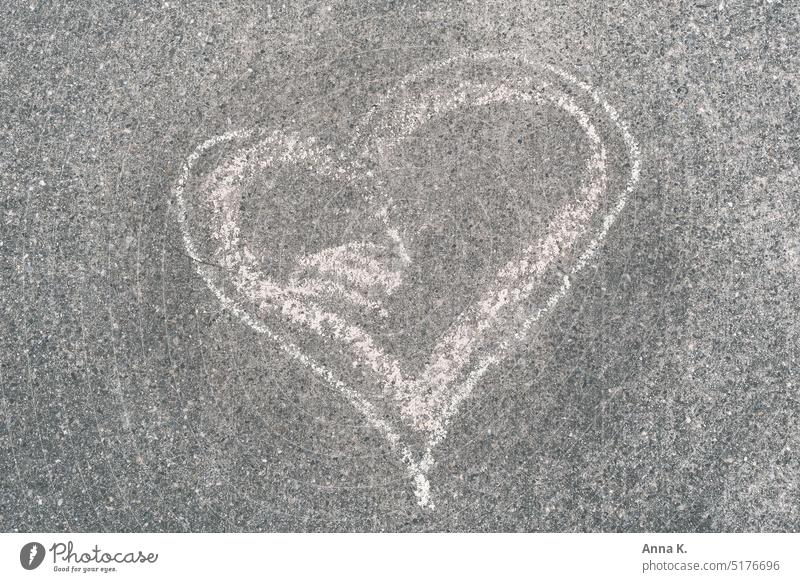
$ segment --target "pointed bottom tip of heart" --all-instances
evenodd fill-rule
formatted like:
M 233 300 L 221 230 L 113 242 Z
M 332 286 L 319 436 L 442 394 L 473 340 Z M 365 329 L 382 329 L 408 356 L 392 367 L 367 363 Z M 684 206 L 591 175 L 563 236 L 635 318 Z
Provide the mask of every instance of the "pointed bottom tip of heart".
M 418 471 L 414 476 L 415 489 L 414 492 L 419 506 L 425 509 L 432 510 L 436 507 L 431 498 L 430 483 L 426 475 Z

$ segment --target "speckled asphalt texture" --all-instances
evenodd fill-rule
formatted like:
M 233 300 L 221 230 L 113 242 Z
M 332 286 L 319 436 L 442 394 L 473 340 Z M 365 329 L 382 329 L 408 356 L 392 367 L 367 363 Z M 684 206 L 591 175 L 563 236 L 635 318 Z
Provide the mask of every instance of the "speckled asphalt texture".
M 798 531 L 800 525 L 800 403 L 798 374 L 800 245 L 799 140 L 800 9 L 790 1 L 638 2 L 289 2 L 179 0 L 163 2 L 9 0 L 0 13 L 0 531 Z M 640 145 L 642 178 L 594 258 L 528 342 L 485 376 L 453 420 L 430 474 L 436 510 L 419 507 L 402 460 L 352 404 L 221 305 L 200 277 L 180 235 L 172 193 L 187 157 L 206 139 L 242 128 L 304 132 L 333 147 L 347 140 L 361 117 L 404 76 L 460 53 L 520 51 L 590 83 L 615 107 Z M 419 143 L 437 143 L 435 151 L 407 146 L 392 195 L 426 196 L 402 209 L 420 243 L 413 291 L 378 336 L 412 359 L 470 302 L 478 281 L 535 222 L 569 192 L 573 174 L 563 152 L 582 155 L 578 135 L 559 119 L 492 108 L 431 123 Z M 249 232 L 291 253 L 341 236 L 343 202 L 325 194 L 315 178 L 292 172 L 276 177 L 275 214 L 284 236 L 254 220 Z M 509 191 L 545 202 L 534 209 L 510 201 Z M 625 164 L 611 145 L 608 159 L 612 171 Z

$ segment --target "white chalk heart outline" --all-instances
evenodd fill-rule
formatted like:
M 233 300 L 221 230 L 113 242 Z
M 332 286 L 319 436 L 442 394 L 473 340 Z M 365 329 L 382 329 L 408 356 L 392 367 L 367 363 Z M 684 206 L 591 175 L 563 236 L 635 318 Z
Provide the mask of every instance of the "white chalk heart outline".
M 266 168 L 277 162 L 300 164 L 306 169 L 334 180 L 352 180 L 355 174 L 367 172 L 363 165 L 292 134 L 274 131 L 249 148 L 242 148 L 228 164 L 219 167 L 207 181 L 215 211 L 213 235 L 218 244 L 216 258 L 228 273 L 236 294 L 260 305 L 262 309 L 349 347 L 357 362 L 368 368 L 397 401 L 400 420 L 426 436 L 425 452 L 418 456 L 368 397 L 336 376 L 334 372 L 254 316 L 216 281 L 217 272 L 198 251 L 189 229 L 185 189 L 202 154 L 221 144 L 260 135 L 255 130 L 233 131 L 205 141 L 189 156 L 173 192 L 177 205 L 177 215 L 188 256 L 195 260 L 196 270 L 222 305 L 253 329 L 274 341 L 282 350 L 333 385 L 400 454 L 415 485 L 415 492 L 419 505 L 433 509 L 428 474 L 434 463 L 433 450 L 445 437 L 448 423 L 488 370 L 502 361 L 527 335 L 531 328 L 569 292 L 572 278 L 593 258 L 638 182 L 641 164 L 637 143 L 615 109 L 588 84 L 551 65 L 541 65 L 518 53 L 464 53 L 424 68 L 400 81 L 356 128 L 353 149 L 365 144 L 369 155 L 380 158 L 421 125 L 456 108 L 501 103 L 550 103 L 576 120 L 588 138 L 592 154 L 587 163 L 588 184 L 583 186 L 577 204 L 565 204 L 548 225 L 546 235 L 530 244 L 521 255 L 508 262 L 479 301 L 464 312 L 432 351 L 431 362 L 418 377 L 408 377 L 400 362 L 383 352 L 366 331 L 345 321 L 339 314 L 323 309 L 312 300 L 327 290 L 323 288 L 309 289 L 278 284 L 261 272 L 257 258 L 241 239 L 238 224 L 238 175 L 254 162 Z M 624 189 L 608 204 L 601 225 L 547 299 L 530 310 L 522 320 L 514 320 L 514 310 L 521 307 L 559 258 L 588 236 L 589 226 L 600 210 L 602 200 L 608 200 L 606 172 L 606 149 L 589 115 L 576 104 L 575 97 L 533 78 L 504 79 L 494 84 L 463 82 L 448 93 L 430 91 L 402 109 L 392 110 L 390 119 L 381 119 L 380 106 L 422 76 L 434 74 L 450 66 L 471 61 L 509 63 L 548 73 L 588 97 L 619 132 L 626 147 L 630 173 Z M 518 326 L 515 333 L 487 346 L 480 343 L 508 322 Z M 384 284 L 390 287 L 399 284 L 388 272 Z M 399 241 L 399 234 L 387 223 L 387 234 Z M 383 220 L 391 201 L 387 200 L 379 213 Z M 346 246 L 329 252 L 346 252 Z

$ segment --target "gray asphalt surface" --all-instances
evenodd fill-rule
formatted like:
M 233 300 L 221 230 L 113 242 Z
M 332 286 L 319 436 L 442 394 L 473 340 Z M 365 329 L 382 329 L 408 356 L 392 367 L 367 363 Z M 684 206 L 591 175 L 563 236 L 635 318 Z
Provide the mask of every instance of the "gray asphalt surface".
M 488 4 L 371 2 L 269 3 L 242 0 L 147 2 L 10 2 L 0 10 L 0 531 L 798 531 L 800 525 L 800 404 L 798 375 L 800 239 L 798 71 L 800 62 L 800 10 L 791 2 L 614 2 L 497 2 Z M 485 377 L 454 419 L 430 475 L 436 510 L 420 508 L 400 458 L 349 402 L 222 306 L 199 277 L 182 241 L 171 194 L 186 159 L 201 142 L 228 131 L 251 127 L 302 131 L 332 145 L 344 143 L 365 111 L 405 75 L 462 51 L 523 51 L 588 81 L 617 109 L 641 147 L 642 178 L 601 249 L 530 341 Z M 456 144 L 448 152 L 404 151 L 408 171 L 392 183 L 397 193 L 409 191 L 406 181 L 453 189 L 438 202 L 403 208 L 408 224 L 424 222 L 420 284 L 379 336 L 412 359 L 471 299 L 468 283 L 495 265 L 504 248 L 536 220 L 536 212 L 502 201 L 481 209 L 472 202 L 502 179 L 522 190 L 529 165 L 545 173 L 560 152 L 583 151 L 565 124 L 534 116 L 520 130 L 499 110 L 484 128 L 477 113 L 429 127 L 427 139 Z M 322 187 L 283 177 L 280 190 L 302 207 L 279 218 L 289 233 L 308 232 L 308 216 L 352 226 L 337 211 L 312 203 Z M 511 153 L 490 171 L 462 156 L 468 135 L 483 147 L 476 159 L 491 159 L 491 142 L 516 137 L 533 147 L 519 167 Z M 560 201 L 558 187 L 543 187 L 550 174 L 528 182 Z M 623 160 L 609 152 L 611 168 L 622 173 Z M 339 237 L 334 226 L 315 235 Z M 452 217 L 475 218 L 466 228 Z

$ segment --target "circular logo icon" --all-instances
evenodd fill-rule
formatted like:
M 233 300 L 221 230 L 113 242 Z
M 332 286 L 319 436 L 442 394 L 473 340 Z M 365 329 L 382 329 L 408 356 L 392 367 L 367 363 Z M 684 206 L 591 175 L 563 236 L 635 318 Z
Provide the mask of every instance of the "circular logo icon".
M 29 542 L 23 546 L 20 552 L 20 562 L 23 568 L 27 570 L 33 570 L 40 566 L 44 559 L 45 555 L 45 549 L 43 545 L 37 542 Z

